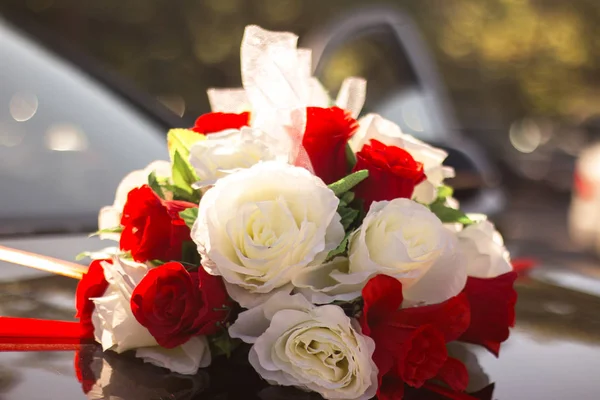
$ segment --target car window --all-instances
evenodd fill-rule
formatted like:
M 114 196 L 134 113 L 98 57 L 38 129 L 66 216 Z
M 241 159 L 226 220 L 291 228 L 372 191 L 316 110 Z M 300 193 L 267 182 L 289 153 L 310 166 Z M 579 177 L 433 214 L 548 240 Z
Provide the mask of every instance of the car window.
M 112 203 L 116 187 L 126 172 L 143 167 L 153 160 L 167 158 L 164 134 L 161 129 L 120 99 L 79 71 L 47 51 L 35 45 L 0 20 L 0 187 L 0 219 L 3 223 L 2 232 L 17 232 L 27 224 L 31 230 L 31 221 L 67 221 L 78 218 L 88 222 L 94 220 L 100 206 Z
M 345 42 L 329 52 L 325 52 L 318 68 L 318 75 L 327 89 L 334 94 L 346 76 L 362 76 L 368 81 L 367 94 L 364 112 L 375 112 L 396 123 L 401 127 L 403 132 L 409 133 L 427 141 L 440 142 L 444 140 L 439 124 L 427 109 L 424 90 L 418 79 L 406 53 L 391 30 L 378 29 Z

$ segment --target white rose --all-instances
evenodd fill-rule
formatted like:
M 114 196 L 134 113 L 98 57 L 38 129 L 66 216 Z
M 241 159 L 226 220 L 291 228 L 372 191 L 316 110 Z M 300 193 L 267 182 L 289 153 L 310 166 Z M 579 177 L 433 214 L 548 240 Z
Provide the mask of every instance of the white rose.
M 150 267 L 148 265 L 114 257 L 112 264 L 106 262 L 102 263 L 105 277 L 109 285 L 106 291 L 102 297 L 92 298 L 95 306 L 92 316 L 96 341 L 102 345 L 103 350 L 110 350 L 120 353 L 136 348 L 136 356 L 147 362 L 163 367 L 182 374 L 195 374 L 199 368 L 210 364 L 210 351 L 206 337 L 195 337 L 178 347 L 171 349 L 165 349 L 160 347 L 150 332 L 137 321 L 132 312 L 130 306 L 131 296 L 135 288 L 145 275 Z
M 505 248 L 503 238 L 491 222 L 484 220 L 468 226 L 457 233 L 460 247 L 466 256 L 466 262 L 468 275 L 479 278 L 493 278 L 508 272 L 512 271 L 512 267 L 507 249 Z
M 378 384 L 377 378 L 378 370 L 372 359 L 375 344 L 371 338 L 362 335 L 358 323 L 344 314 L 340 307 L 332 305 L 316 307 L 300 294 L 292 296 L 279 293 L 262 305 L 242 313 L 228 331 L 231 336 L 253 344 L 249 356 L 249 361 L 258 373 L 271 384 L 293 386 L 316 392 L 327 399 L 366 400 L 375 396 Z
M 328 252 L 336 247 L 344 237 L 344 231 L 336 211 L 339 201 L 335 195 L 321 180 L 304 169 L 283 163 L 271 161 L 263 162 L 220 179 L 203 197 L 199 206 L 198 218 L 192 230 L 192 236 L 202 257 L 202 265 L 211 274 L 224 276 L 230 296 L 244 307 L 248 308 L 265 299 L 263 295 L 271 294 L 275 290 L 290 284 L 294 276 L 307 266 L 323 262 Z
M 195 375 L 199 368 L 204 368 L 209 366 L 211 362 L 211 355 L 209 342 L 206 336 L 194 336 L 180 346 L 170 349 L 164 348 L 160 346 L 146 347 L 136 349 L 136 357 L 143 359 L 145 362 L 168 369 L 174 372 L 185 375 Z
M 292 282 L 296 292 L 303 294 L 310 302 L 317 304 L 327 304 L 337 301 L 350 301 L 361 296 L 361 292 L 367 282 L 361 281 L 349 284 L 343 283 L 349 272 L 349 260 L 345 257 L 337 257 L 326 263 L 307 267 L 294 277 Z
M 409 199 L 395 199 L 391 201 L 374 202 L 371 207 L 360 228 L 352 235 L 349 246 L 349 273 L 345 275 L 336 275 L 337 280 L 346 284 L 366 283 L 373 276 L 383 274 L 397 278 L 403 285 L 403 294 L 408 303 L 439 303 L 459 293 L 464 287 L 466 280 L 466 267 L 455 237 L 428 208 Z
M 127 200 L 127 196 L 130 191 L 147 183 L 149 174 L 155 171 L 156 177 L 167 178 L 171 176 L 171 164 L 167 161 L 158 160 L 151 163 L 145 169 L 134 171 L 125 176 L 118 186 L 116 191 L 115 198 L 113 205 L 103 207 L 99 213 L 98 220 L 99 230 L 114 228 L 120 225 L 123 208 Z M 117 234 L 108 233 L 99 235 L 101 239 L 109 239 L 118 241 L 121 235 Z
M 239 169 L 248 168 L 260 161 L 273 160 L 275 157 L 265 140 L 265 136 L 260 131 L 245 127 L 240 130 L 231 129 L 218 133 L 205 136 L 207 140 L 198 141 L 191 146 L 189 160 L 200 180 L 202 186 L 211 185 L 221 178 Z
M 376 114 L 369 114 L 359 120 L 359 128 L 350 140 L 350 144 L 353 150 L 357 152 L 372 139 L 378 140 L 386 145 L 399 147 L 407 151 L 418 162 L 422 163 L 427 179 L 415 187 L 413 198 L 421 203 L 430 204 L 436 197 L 436 190 L 443 182 L 445 178 L 449 178 L 454 176 L 454 172 L 453 168 L 443 165 L 443 162 L 446 158 L 448 154 L 442 150 L 431 146 L 421 141 L 410 135 L 403 133 L 398 125 Z

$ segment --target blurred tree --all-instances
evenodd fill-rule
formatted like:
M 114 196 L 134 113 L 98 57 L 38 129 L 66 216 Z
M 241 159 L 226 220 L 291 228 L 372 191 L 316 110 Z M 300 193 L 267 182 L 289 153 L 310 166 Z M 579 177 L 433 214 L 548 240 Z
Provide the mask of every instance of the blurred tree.
M 160 98 L 187 116 L 194 116 L 209 109 L 204 91 L 208 86 L 227 87 L 240 85 L 238 49 L 244 26 L 251 23 L 275 30 L 290 30 L 301 36 L 331 21 L 339 14 L 360 6 L 380 4 L 396 5 L 411 14 L 421 28 L 437 61 L 463 125 L 476 130 L 500 130 L 505 135 L 511 121 L 526 116 L 543 116 L 578 122 L 598 112 L 600 108 L 600 40 L 600 3 L 596 0 L 400 0 L 79 0 L 1 0 L 0 11 L 9 16 L 17 15 L 41 24 L 72 42 L 78 48 L 93 55 L 100 62 L 129 78 L 145 91 Z M 374 68 L 367 63 L 381 63 L 381 59 L 365 57 L 361 61 L 365 70 Z

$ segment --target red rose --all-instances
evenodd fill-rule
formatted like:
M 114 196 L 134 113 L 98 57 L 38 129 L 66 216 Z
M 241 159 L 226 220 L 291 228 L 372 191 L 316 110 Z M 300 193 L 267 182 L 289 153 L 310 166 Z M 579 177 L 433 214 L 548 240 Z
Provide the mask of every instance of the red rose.
M 513 287 L 517 274 L 515 270 L 497 277 L 488 279 L 469 277 L 463 292 L 469 301 L 471 310 L 471 323 L 466 332 L 459 339 L 463 341 L 481 345 L 497 356 L 502 342 L 509 338 L 509 328 L 515 325 L 515 306 L 517 299 L 517 294 Z
M 302 145 L 309 158 L 316 176 L 320 177 L 326 184 L 332 183 L 346 176 L 348 172 L 348 166 L 346 156 L 346 144 L 358 127 L 358 122 L 347 112 L 337 107 L 326 108 L 312 107 L 307 107 L 307 116 L 305 132 L 302 141 Z
M 92 323 L 91 317 L 95 307 L 94 302 L 89 299 L 103 296 L 109 284 L 105 279 L 101 262 L 107 262 L 112 264 L 112 260 L 96 260 L 92 261 L 86 274 L 84 274 L 78 284 L 76 291 L 76 318 L 79 318 L 80 322 L 87 336 L 93 337 L 94 327 Z
M 172 348 L 187 342 L 192 336 L 215 334 L 219 329 L 219 324 L 225 320 L 229 313 L 230 302 L 221 278 L 210 275 L 200 267 L 198 271 L 188 272 L 180 263 L 170 262 L 150 270 L 133 291 L 131 301 L 131 309 L 138 322 L 148 329 L 161 347 Z
M 190 230 L 180 217 L 179 212 L 198 205 L 181 201 L 164 201 L 147 185 L 129 191 L 123 211 L 121 222 L 123 229 L 120 240 L 121 250 L 130 251 L 135 261 L 140 262 L 145 262 L 149 260 L 161 260 L 166 261 L 177 260 L 181 259 L 183 242 L 190 240 Z
M 86 394 L 91 391 L 97 380 L 91 366 L 93 362 L 96 349 L 96 346 L 82 346 L 75 352 L 74 359 L 74 367 L 77 380 L 81 383 L 84 394 Z
M 250 112 L 244 112 L 239 114 L 231 113 L 212 112 L 200 116 L 196 119 L 194 127 L 191 127 L 193 131 L 203 134 L 209 134 L 219 132 L 228 129 L 238 129 L 249 125 L 250 116 Z
M 402 380 L 410 386 L 416 387 L 420 387 L 428 380 L 435 377 L 444 365 L 448 358 L 444 337 L 440 331 L 431 325 L 422 325 L 418 327 L 413 327 L 407 326 L 403 328 L 399 327 L 388 331 L 396 333 L 395 341 L 399 344 L 394 355 L 396 359 L 402 361 L 396 363 L 396 373 Z
M 434 383 L 427 383 L 422 389 L 414 389 L 408 388 L 405 393 L 404 400 L 493 400 L 493 395 L 494 385 L 493 383 L 476 392 L 468 393 L 453 390 L 445 386 Z M 397 397 L 397 399 L 401 399 L 403 397 Z
M 364 200 L 364 206 L 367 211 L 373 201 L 392 200 L 396 198 L 411 198 L 416 185 L 420 183 L 426 179 L 422 163 L 416 162 L 408 152 L 396 146 L 388 146 L 371 138 L 370 145 L 366 143 L 357 155 L 357 163 L 352 171 L 369 170 L 369 177 L 357 186 L 355 192 L 357 197 Z
M 375 341 L 376 346 L 373 359 L 379 370 L 380 387 L 378 393 L 378 398 L 387 399 L 402 399 L 405 384 L 414 387 L 421 387 L 430 379 L 441 380 L 456 391 L 464 391 L 469 379 L 465 368 L 458 360 L 448 357 L 445 343 L 457 339 L 469 326 L 469 308 L 465 295 L 460 295 L 440 304 L 404 309 L 400 309 L 403 300 L 402 285 L 397 279 L 382 274 L 371 279 L 362 291 L 364 306 L 360 321 L 363 333 L 369 336 Z

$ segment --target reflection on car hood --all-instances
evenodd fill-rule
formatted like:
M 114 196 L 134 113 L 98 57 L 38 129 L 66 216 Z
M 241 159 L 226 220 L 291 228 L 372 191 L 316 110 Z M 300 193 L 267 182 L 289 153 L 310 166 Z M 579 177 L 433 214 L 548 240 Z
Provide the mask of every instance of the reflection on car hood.
M 511 400 L 515 399 L 544 400 L 572 398 L 582 400 L 598 398 L 596 376 L 600 363 L 600 296 L 581 291 L 572 285 L 560 285 L 550 279 L 525 278 L 518 280 L 517 322 L 509 340 L 502 346 L 500 358 L 496 358 L 482 349 L 471 345 L 453 345 L 450 352 L 467 364 L 470 374 L 470 391 L 491 390 L 493 385 L 493 399 Z M 20 399 L 85 399 L 118 398 L 126 400 L 157 398 L 212 400 L 217 399 L 244 400 L 315 399 L 319 398 L 289 388 L 269 387 L 252 370 L 245 360 L 244 348 L 235 354 L 233 360 L 216 359 L 211 368 L 201 371 L 194 377 L 178 375 L 144 363 L 130 356 L 103 353 L 94 345 L 83 345 L 77 354 L 73 351 L 41 352 L 0 352 L 0 397 L 5 400 Z M 2 315 L 65 319 L 72 319 L 74 314 L 73 299 L 77 281 L 62 277 L 46 276 L 13 283 L 0 284 L 0 311 Z M 419 394 L 416 398 L 433 400 L 439 398 Z M 77 373 L 84 382 L 78 382 Z

